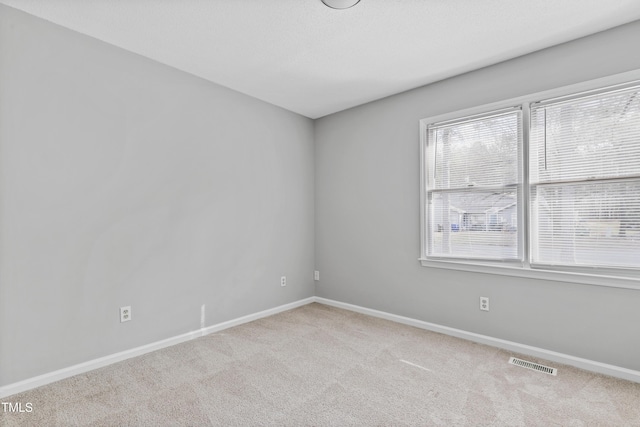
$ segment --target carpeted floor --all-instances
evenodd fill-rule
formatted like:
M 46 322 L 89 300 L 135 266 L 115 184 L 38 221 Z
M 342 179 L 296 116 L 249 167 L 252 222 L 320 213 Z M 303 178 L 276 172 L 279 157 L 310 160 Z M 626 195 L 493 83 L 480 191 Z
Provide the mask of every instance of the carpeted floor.
M 521 356 L 559 369 L 557 377 L 509 365 L 509 352 L 451 337 L 315 303 L 207 336 L 3 399 L 7 402 L 31 403 L 33 412 L 18 414 L 0 413 L 2 426 L 67 426 L 80 425 L 103 426 L 245 426 L 254 425 L 295 426 L 355 425 L 406 426 L 476 426 L 640 426 L 640 384 L 594 374 L 574 368 Z

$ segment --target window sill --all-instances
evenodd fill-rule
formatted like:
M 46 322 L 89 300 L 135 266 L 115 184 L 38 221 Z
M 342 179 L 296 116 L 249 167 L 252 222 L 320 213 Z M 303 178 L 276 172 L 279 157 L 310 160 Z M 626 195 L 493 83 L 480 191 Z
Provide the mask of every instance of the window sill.
M 628 289 L 640 290 L 640 277 L 616 276 L 593 273 L 578 272 L 572 271 L 561 271 L 549 269 L 537 268 L 532 268 L 519 265 L 512 265 L 487 264 L 470 261 L 459 261 L 437 260 L 420 258 L 421 266 L 428 267 L 500 275 L 512 276 L 542 280 L 574 283 Z

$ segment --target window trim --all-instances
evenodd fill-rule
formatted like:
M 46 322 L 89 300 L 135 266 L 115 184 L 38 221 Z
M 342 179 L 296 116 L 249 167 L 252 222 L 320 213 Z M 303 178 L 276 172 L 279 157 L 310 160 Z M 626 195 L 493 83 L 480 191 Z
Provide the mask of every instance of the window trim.
M 640 290 L 640 270 L 620 268 L 579 267 L 556 266 L 539 264 L 534 266 L 530 264 L 530 254 L 532 250 L 532 242 L 529 223 L 531 218 L 529 170 L 529 148 L 530 114 L 531 106 L 564 98 L 571 99 L 590 93 L 596 93 L 640 83 L 640 69 L 517 97 L 501 101 L 437 115 L 420 120 L 420 237 L 421 243 L 419 260 L 422 266 L 472 272 L 530 278 L 543 280 Z M 427 257 L 428 241 L 428 225 L 426 217 L 427 187 L 425 178 L 427 171 L 426 158 L 429 126 L 466 117 L 480 116 L 495 111 L 508 109 L 514 107 L 522 109 L 522 130 L 523 134 L 522 159 L 522 190 L 519 195 L 518 230 L 521 246 L 524 250 L 521 260 L 508 260 L 502 261 L 441 257 Z

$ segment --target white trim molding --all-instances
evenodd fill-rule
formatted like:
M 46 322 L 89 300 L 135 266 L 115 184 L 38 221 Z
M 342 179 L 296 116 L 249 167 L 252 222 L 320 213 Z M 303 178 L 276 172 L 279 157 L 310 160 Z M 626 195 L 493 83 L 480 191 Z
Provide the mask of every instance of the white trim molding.
M 473 272 L 487 274 L 502 275 L 568 283 L 575 283 L 587 285 L 602 286 L 625 289 L 640 290 L 640 278 L 625 277 L 582 272 L 565 270 L 554 270 L 534 267 L 528 268 L 524 268 L 522 264 L 506 263 L 479 263 L 470 261 L 464 262 L 453 260 L 434 260 L 423 258 L 419 258 L 421 265 L 427 267 Z
M 640 371 L 633 370 L 577 357 L 518 343 L 410 318 L 372 309 L 320 297 L 314 296 L 220 323 L 166 339 L 68 367 L 11 384 L 0 387 L 0 399 L 16 394 L 122 361 L 207 335 L 296 308 L 315 302 L 427 330 L 483 344 L 572 366 L 593 372 L 640 383 Z
M 296 301 L 220 323 L 162 340 L 99 358 L 14 383 L 0 387 L 0 398 L 6 397 L 61 380 L 122 361 L 181 343 L 226 329 L 286 311 L 314 302 L 316 297 L 310 297 Z
M 536 347 L 453 328 L 402 316 L 341 302 L 315 296 L 315 301 L 319 303 L 403 324 L 487 345 L 522 354 L 540 358 L 593 372 L 640 383 L 640 371 L 633 370 L 569 355 Z

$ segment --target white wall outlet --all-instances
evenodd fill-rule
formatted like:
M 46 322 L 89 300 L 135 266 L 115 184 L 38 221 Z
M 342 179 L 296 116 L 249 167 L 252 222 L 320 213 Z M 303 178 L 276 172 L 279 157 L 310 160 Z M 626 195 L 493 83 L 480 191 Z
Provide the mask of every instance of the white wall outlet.
M 314 279 L 315 281 L 319 281 L 320 279 L 320 275 L 319 271 L 315 270 L 317 271 L 314 271 Z
M 480 297 L 480 310 L 485 311 L 489 311 L 489 297 Z
M 120 307 L 120 322 L 126 322 L 131 320 L 131 306 L 127 306 L 123 307 Z
M 200 322 L 200 327 L 203 328 L 205 327 L 206 305 L 204 304 L 201 305 Z
M 282 287 L 286 286 L 286 276 L 282 276 L 281 279 L 280 283 Z

